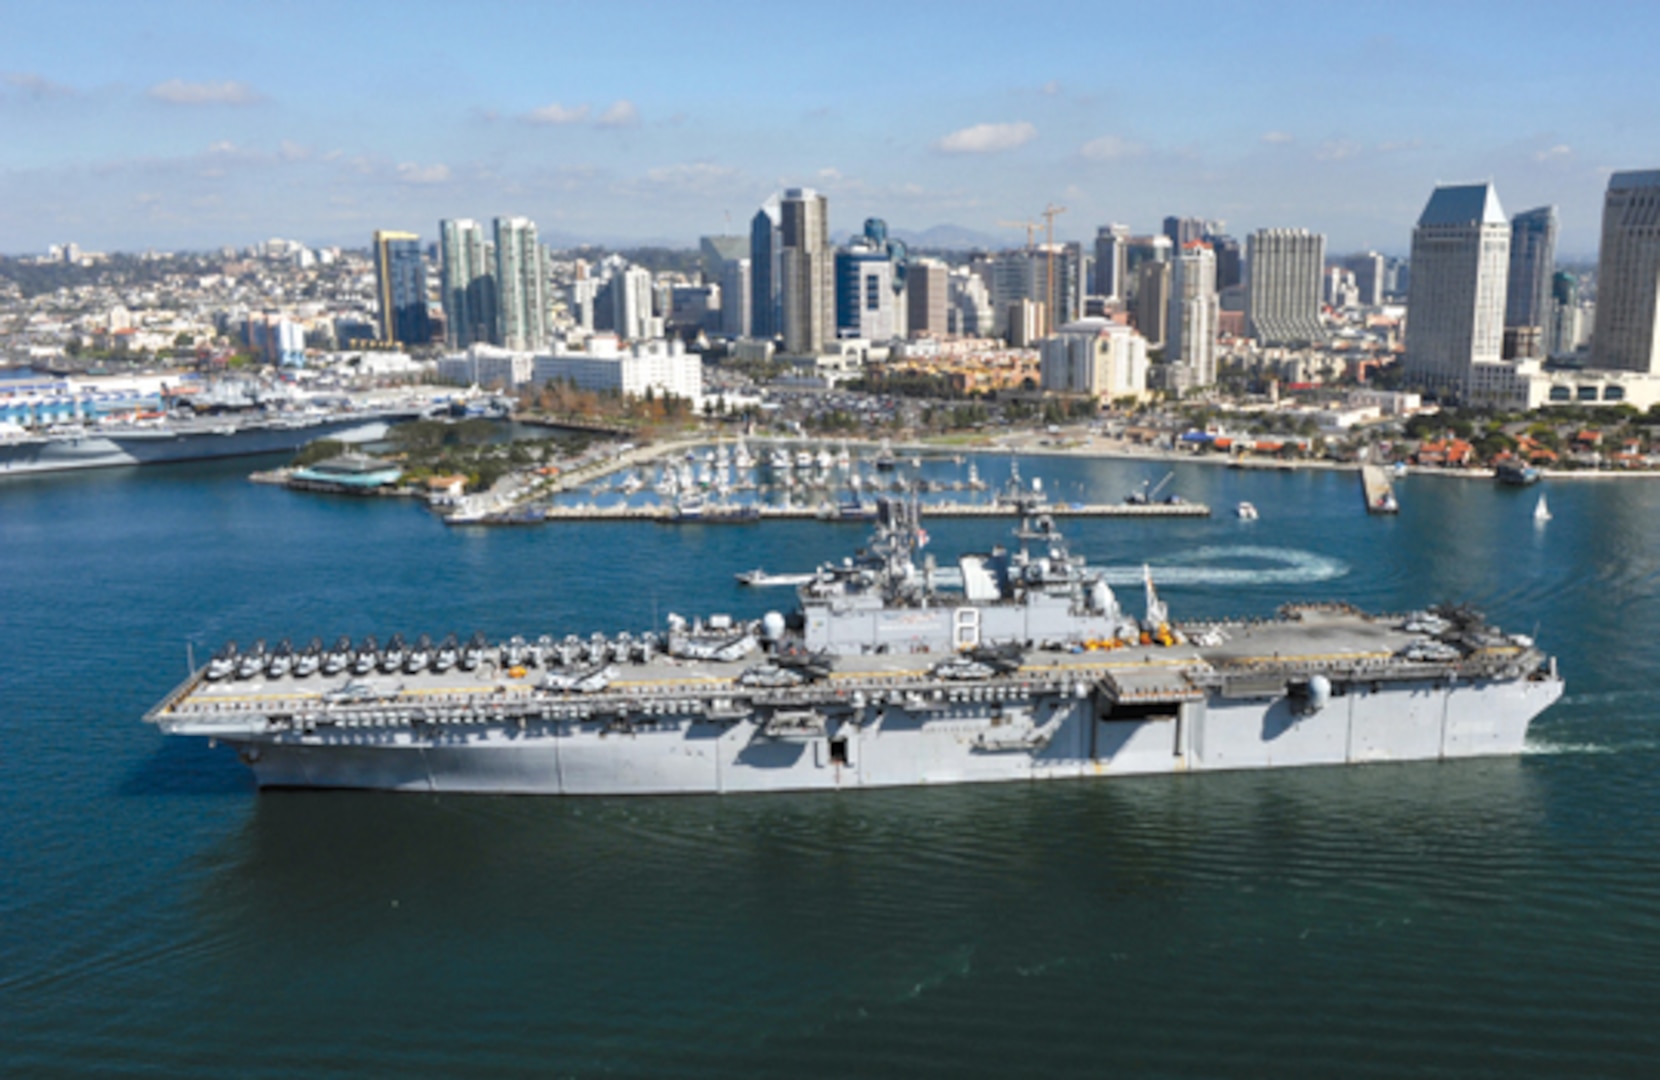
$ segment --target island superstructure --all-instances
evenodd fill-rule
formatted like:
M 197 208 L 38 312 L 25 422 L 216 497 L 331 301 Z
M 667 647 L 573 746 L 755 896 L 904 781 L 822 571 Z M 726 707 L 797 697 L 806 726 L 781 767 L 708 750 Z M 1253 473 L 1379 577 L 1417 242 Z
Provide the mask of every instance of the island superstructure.
M 1036 499 L 1017 530 L 1018 546 L 962 555 L 950 577 L 928 557 L 917 503 L 884 500 L 873 540 L 857 557 L 820 567 L 797 591 L 798 607 L 750 621 L 669 616 L 663 631 L 629 634 L 409 643 L 404 639 L 223 650 L 146 715 L 164 732 L 210 738 L 233 746 L 262 786 L 595 795 L 832 789 L 1459 758 L 1520 753 L 1531 721 L 1563 693 L 1554 661 L 1525 636 L 1502 633 L 1463 607 L 1375 617 L 1341 604 L 1291 605 L 1270 620 L 1173 621 L 1148 575 L 1142 616 L 1128 614 L 1100 573 L 1073 553 Z

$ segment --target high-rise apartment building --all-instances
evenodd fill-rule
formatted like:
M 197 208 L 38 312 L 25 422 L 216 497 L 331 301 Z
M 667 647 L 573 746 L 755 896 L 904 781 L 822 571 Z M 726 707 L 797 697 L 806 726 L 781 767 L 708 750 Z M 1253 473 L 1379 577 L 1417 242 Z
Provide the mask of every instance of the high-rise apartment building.
M 1108 401 L 1129 397 L 1140 399 L 1145 395 L 1147 376 L 1147 343 L 1133 328 L 1104 318 L 1084 318 L 1064 325 L 1040 343 L 1040 375 L 1042 388 L 1046 391 L 1087 395 Z
M 500 345 L 514 351 L 536 351 L 548 344 L 547 301 L 543 259 L 535 224 L 526 217 L 494 219 L 496 258 L 497 332 Z
M 1410 283 L 1404 374 L 1426 388 L 1467 397 L 1477 374 L 1476 365 L 1501 363 L 1510 237 L 1510 227 L 1491 183 L 1437 187 L 1422 212 L 1412 238 Z
M 1129 298 L 1126 278 L 1128 271 L 1128 245 L 1130 238 L 1130 227 L 1120 224 L 1110 224 L 1099 227 L 1095 243 L 1095 280 L 1094 295 L 1123 302 Z
M 612 277 L 609 295 L 612 306 L 611 326 L 621 339 L 627 341 L 646 341 L 662 336 L 661 320 L 654 316 L 653 293 L 653 279 L 650 271 L 638 266 L 629 266 L 620 270 Z
M 1592 367 L 1660 374 L 1660 320 L 1656 320 L 1660 302 L 1660 170 L 1614 172 L 1605 194 L 1596 296 L 1595 323 L 1591 333 Z
M 1173 264 L 1165 357 L 1167 362 L 1186 364 L 1193 386 L 1213 385 L 1216 380 L 1216 344 L 1219 306 L 1216 293 L 1214 252 L 1203 240 L 1193 240 L 1180 249 Z
M 818 355 L 835 337 L 835 312 L 832 249 L 829 240 L 828 205 L 826 197 L 810 188 L 787 189 L 780 203 L 781 280 L 780 301 L 785 354 L 796 356 Z
M 379 230 L 372 235 L 375 258 L 380 340 L 387 343 L 424 344 L 430 340 L 426 273 L 418 235 L 406 232 Z
M 774 195 L 764 203 L 752 220 L 750 244 L 751 321 L 747 330 L 753 338 L 768 339 L 778 336 L 782 331 L 781 297 L 782 273 L 781 269 L 782 243 L 780 232 L 781 213 L 780 200 Z
M 1507 327 L 1545 327 L 1549 320 L 1549 306 L 1557 227 L 1557 214 L 1554 206 L 1544 206 L 1518 214 L 1512 217 L 1505 320 Z
M 1325 236 L 1302 229 L 1260 229 L 1248 238 L 1249 257 L 1246 290 L 1246 315 L 1249 335 L 1265 346 L 1303 345 L 1323 340 L 1320 318 L 1321 278 L 1325 260 Z
M 925 336 L 940 337 L 949 333 L 950 284 L 949 269 L 944 263 L 933 259 L 917 259 L 910 262 L 906 276 L 907 332 L 912 337 Z
M 440 222 L 440 248 L 441 294 L 447 344 L 453 348 L 464 348 L 475 343 L 491 343 L 496 341 L 495 321 L 497 312 L 495 281 L 494 249 L 480 223 L 470 219 L 448 219 Z

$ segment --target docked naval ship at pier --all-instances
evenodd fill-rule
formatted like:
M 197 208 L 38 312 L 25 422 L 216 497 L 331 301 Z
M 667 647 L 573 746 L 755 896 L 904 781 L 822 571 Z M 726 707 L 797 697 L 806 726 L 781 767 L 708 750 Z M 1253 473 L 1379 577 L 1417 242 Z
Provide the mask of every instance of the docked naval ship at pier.
M 384 440 L 391 424 L 423 415 L 423 407 L 414 404 L 364 405 L 338 397 L 313 401 L 285 392 L 279 394 L 248 380 L 221 380 L 173 408 L 132 415 L 97 417 L 90 411 L 71 420 L 32 425 L 0 424 L 0 478 L 98 468 L 171 463 L 292 452 L 315 439 L 327 438 L 355 444 Z
M 1273 619 L 1181 620 L 1172 617 L 1148 573 L 1142 614 L 1127 612 L 1100 572 L 1071 551 L 1039 498 L 1025 508 L 1013 545 L 963 554 L 948 568 L 927 554 L 919 504 L 892 498 L 880 502 L 872 541 L 854 557 L 822 566 L 797 587 L 797 607 L 753 620 L 669 617 L 664 627 L 639 634 L 406 640 L 227 646 L 145 715 L 164 733 L 208 738 L 233 747 L 261 786 L 594 795 L 816 790 L 1450 759 L 1520 753 L 1531 721 L 1564 691 L 1555 663 L 1527 636 L 1503 633 L 1469 608 L 1446 607 L 1397 616 L 1369 615 L 1341 603 L 1287 605 Z

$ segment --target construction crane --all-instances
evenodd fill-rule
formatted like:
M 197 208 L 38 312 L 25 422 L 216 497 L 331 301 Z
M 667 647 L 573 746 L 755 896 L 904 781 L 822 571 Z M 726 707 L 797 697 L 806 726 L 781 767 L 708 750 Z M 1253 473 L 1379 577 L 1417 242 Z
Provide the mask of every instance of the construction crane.
M 1055 269 L 1054 220 L 1058 215 L 1066 212 L 1067 207 L 1048 204 L 1042 212 L 1046 225 L 1047 277 L 1047 308 L 1045 314 L 1046 331 L 1053 333 L 1057 321 L 1055 301 L 1056 297 Z
M 1005 221 L 998 222 L 1000 227 L 1017 228 L 1025 228 L 1027 237 L 1026 244 L 1026 250 L 1029 254 L 1033 249 L 1035 231 L 1040 227 L 1040 223 L 1031 220 L 1023 221 Z

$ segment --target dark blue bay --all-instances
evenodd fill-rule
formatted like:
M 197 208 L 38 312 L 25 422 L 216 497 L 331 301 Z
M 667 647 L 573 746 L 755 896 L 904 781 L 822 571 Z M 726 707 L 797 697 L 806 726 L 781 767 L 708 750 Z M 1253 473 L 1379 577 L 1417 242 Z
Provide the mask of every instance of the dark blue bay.
M 1267 613 L 1286 599 L 1342 598 L 1387 611 L 1464 598 L 1560 655 L 1568 696 L 1535 724 L 1531 752 L 1514 760 L 830 795 L 592 800 L 257 792 L 231 754 L 158 736 L 138 718 L 185 673 L 185 644 L 324 634 L 637 630 L 672 611 L 758 613 L 784 596 L 739 590 L 734 571 L 804 569 L 863 540 L 859 526 L 664 527 L 650 524 L 451 531 L 411 504 L 298 495 L 245 482 L 246 462 L 8 482 L 0 499 L 0 1073 L 188 1076 L 1049 1075 L 1481 1077 L 1651 1075 L 1660 1049 L 1660 688 L 1660 483 L 1546 483 L 1555 519 L 1541 531 L 1530 520 L 1535 493 L 1410 477 L 1398 519 L 1366 518 L 1353 474 L 1177 467 L 1177 491 L 1223 509 L 1250 498 L 1263 519 L 1075 523 L 1073 545 L 1100 564 L 1157 567 L 1176 615 Z M 1148 464 L 1027 459 L 1060 497 L 1116 498 L 1165 467 Z M 999 540 L 1004 523 L 933 521 L 933 549 L 944 556 Z M 981 470 L 997 483 L 1008 462 L 986 458 Z

